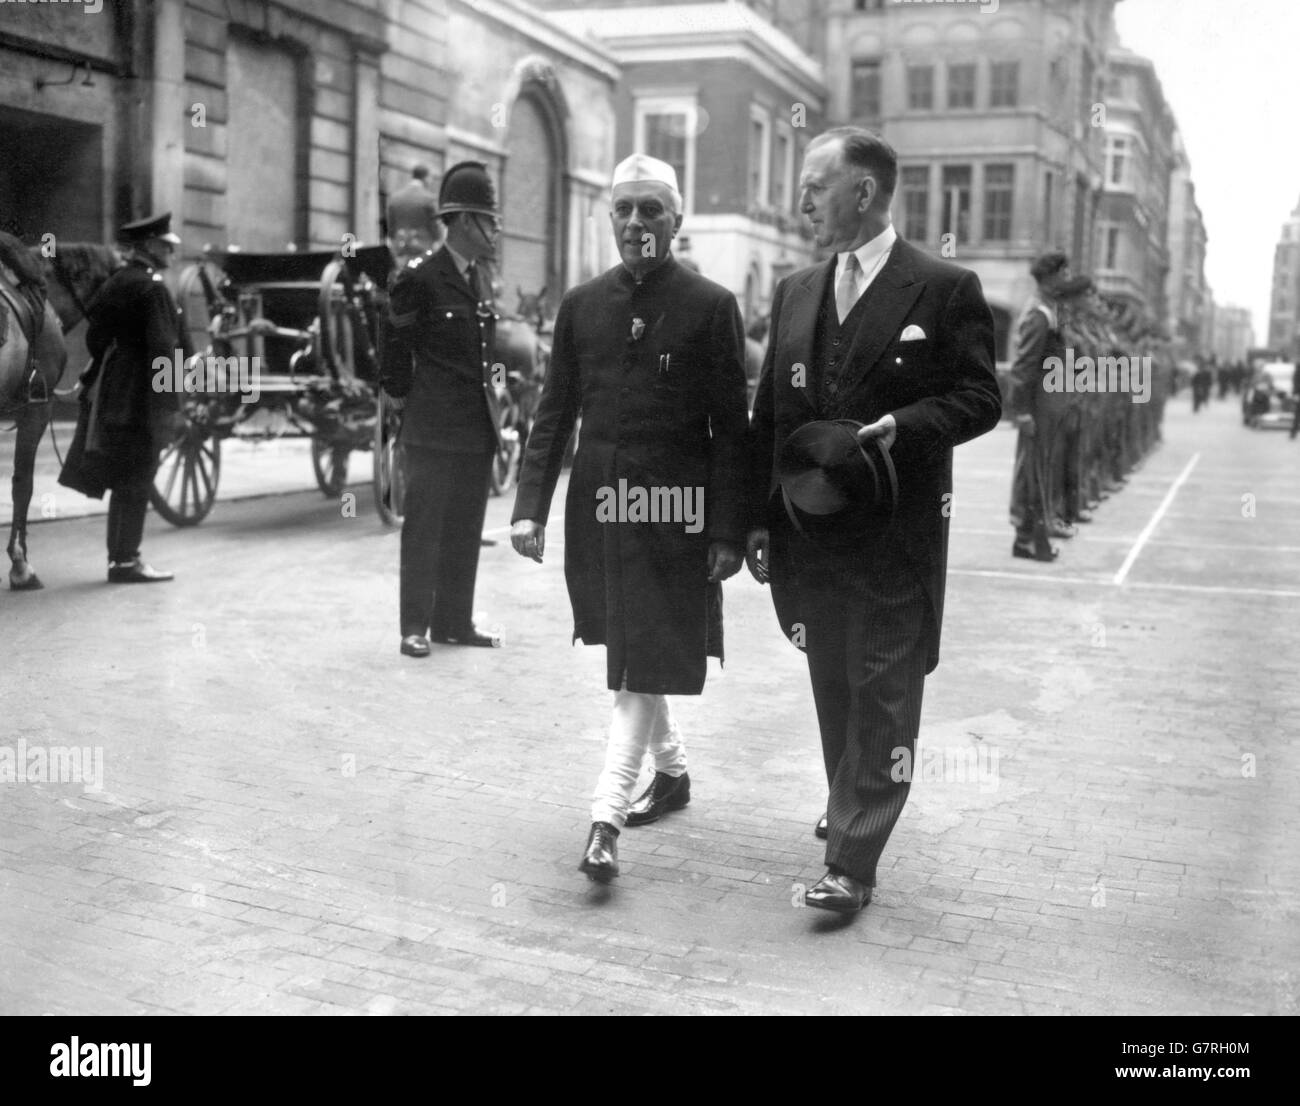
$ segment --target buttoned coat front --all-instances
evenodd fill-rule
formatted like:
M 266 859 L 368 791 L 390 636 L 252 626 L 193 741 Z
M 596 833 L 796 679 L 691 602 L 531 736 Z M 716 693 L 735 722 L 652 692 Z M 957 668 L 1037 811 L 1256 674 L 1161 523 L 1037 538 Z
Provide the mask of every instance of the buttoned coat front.
M 565 295 L 556 320 L 550 366 L 522 472 L 513 518 L 546 523 L 568 441 L 580 415 L 581 427 L 565 507 L 565 573 L 573 612 L 575 640 L 607 646 L 608 687 L 646 693 L 697 694 L 703 689 L 707 655 L 722 657 L 721 586 L 707 583 L 709 544 L 720 540 L 743 547 L 747 514 L 744 481 L 747 420 L 743 325 L 733 294 L 680 264 L 671 257 L 639 282 L 622 264 Z M 648 521 L 616 517 L 639 488 L 660 505 L 681 504 L 677 516 Z M 691 503 L 702 509 L 694 522 L 684 514 Z
M 489 306 L 480 305 L 445 245 L 408 264 L 399 273 L 392 287 L 381 362 L 381 384 L 388 394 L 406 399 L 401 438 L 406 445 L 449 452 L 479 453 L 500 448 L 499 405 L 494 377 L 495 317 Z

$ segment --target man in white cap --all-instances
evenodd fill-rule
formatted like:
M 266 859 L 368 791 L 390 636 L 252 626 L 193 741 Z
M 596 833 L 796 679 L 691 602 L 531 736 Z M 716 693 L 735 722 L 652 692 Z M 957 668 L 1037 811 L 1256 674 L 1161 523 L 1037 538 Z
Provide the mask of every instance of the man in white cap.
M 518 553 L 541 563 L 551 499 L 576 419 L 583 421 L 565 506 L 565 573 L 574 616 L 574 640 L 607 646 L 607 683 L 615 698 L 604 767 L 593 800 L 592 825 L 579 870 L 604 883 L 618 874 L 616 839 L 624 825 L 645 824 L 691 800 L 684 745 L 665 696 L 702 693 L 708 656 L 722 657 L 721 582 L 739 569 L 746 526 L 744 493 L 747 412 L 742 319 L 733 294 L 676 261 L 670 247 L 682 221 L 682 200 L 672 166 L 636 153 L 617 166 L 611 184 L 611 223 L 621 259 L 618 266 L 565 294 L 555 324 L 550 367 L 526 454 L 513 515 L 512 544 Z M 646 792 L 631 801 L 646 752 L 653 756 L 654 775 Z

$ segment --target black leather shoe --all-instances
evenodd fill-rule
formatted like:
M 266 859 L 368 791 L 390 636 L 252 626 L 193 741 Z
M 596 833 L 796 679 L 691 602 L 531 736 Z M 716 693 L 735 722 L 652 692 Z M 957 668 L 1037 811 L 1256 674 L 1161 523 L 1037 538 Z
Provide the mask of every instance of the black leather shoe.
M 414 657 L 426 657 L 430 655 L 430 645 L 428 639 L 420 635 L 407 635 L 401 639 L 400 652 L 404 655 Z
M 861 910 L 871 901 L 872 887 L 846 874 L 828 870 L 825 876 L 806 893 L 804 901 L 807 906 L 843 913 L 854 913 Z
M 596 822 L 592 826 L 584 855 L 578 868 L 594 881 L 605 883 L 619 875 L 616 840 L 620 830 L 607 822 Z
M 1037 546 L 1033 543 L 1016 541 L 1013 545 L 1012 556 L 1018 558 L 1031 559 L 1046 562 L 1054 561 L 1058 557 L 1059 550 L 1049 545 Z
M 625 825 L 631 827 L 647 824 L 656 821 L 665 813 L 683 808 L 690 803 L 690 783 L 688 774 L 684 773 L 678 778 L 656 770 L 650 784 L 642 795 L 635 800 L 629 809 Z
M 483 633 L 472 626 L 466 630 L 456 633 L 436 633 L 432 634 L 432 640 L 440 644 L 445 644 L 493 648 L 501 647 L 501 636 L 497 633 Z
M 121 563 L 110 561 L 107 578 L 109 583 L 149 583 L 170 581 L 175 578 L 172 573 L 155 569 L 136 558 L 136 561 Z
M 827 814 L 823 815 L 816 824 L 814 830 L 814 834 L 816 838 L 824 840 L 828 838 L 828 827 Z
M 1070 539 L 1077 535 L 1077 529 L 1072 525 L 1059 518 L 1051 523 L 1048 527 L 1048 535 L 1053 538 L 1062 539 Z

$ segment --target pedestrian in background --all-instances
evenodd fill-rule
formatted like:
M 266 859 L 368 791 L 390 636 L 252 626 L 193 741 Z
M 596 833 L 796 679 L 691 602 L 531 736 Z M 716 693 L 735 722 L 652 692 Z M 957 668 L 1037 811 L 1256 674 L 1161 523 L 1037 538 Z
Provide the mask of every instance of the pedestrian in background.
M 1065 352 L 1058 316 L 1058 294 L 1070 281 L 1069 258 L 1061 251 L 1051 251 L 1038 257 L 1029 268 L 1037 288 L 1021 312 L 1015 330 L 1015 342 L 1007 404 L 1018 431 L 1014 463 L 1010 515 L 1015 531 L 1012 556 L 1043 561 L 1053 561 L 1059 553 L 1049 540 L 1049 528 L 1055 516 L 1051 499 L 1053 480 L 1053 449 L 1069 398 L 1048 393 L 1043 385 L 1049 357 L 1064 362 Z
M 512 521 L 512 544 L 518 553 L 541 563 L 551 501 L 570 436 L 579 415 L 583 421 L 565 504 L 565 574 L 574 617 L 573 639 L 607 647 L 607 687 L 614 692 L 613 714 L 580 869 L 596 881 L 609 881 L 619 873 L 617 842 L 622 827 L 647 823 L 691 800 L 684 741 L 666 697 L 702 693 L 708 656 L 722 657 L 722 582 L 740 569 L 745 531 L 745 444 L 747 421 L 742 320 L 733 294 L 678 262 L 670 247 L 682 223 L 682 201 L 672 166 L 635 153 L 616 167 L 611 184 L 611 221 L 621 263 L 564 295 L 556 320 L 549 369 L 523 466 Z M 609 514 L 610 499 L 626 490 L 697 508 L 688 516 L 649 518 Z M 648 752 L 655 771 L 647 790 L 633 802 L 632 796 Z
M 387 207 L 387 229 L 397 261 L 402 265 L 436 247 L 442 238 L 438 213 L 438 199 L 427 184 L 429 169 L 423 165 L 416 165 L 412 171 L 412 179 L 390 197 Z
M 150 492 L 162 450 L 173 437 L 180 411 L 180 396 L 174 389 L 155 387 L 155 359 L 164 359 L 169 366 L 184 347 L 179 312 L 162 276 L 181 240 L 170 228 L 170 212 L 123 225 L 118 235 L 129 252 L 126 265 L 110 276 L 87 306 L 86 344 L 93 361 L 84 376 L 78 425 L 58 482 L 97 499 L 110 490 L 107 523 L 108 582 L 113 583 L 151 583 L 171 580 L 174 574 L 152 568 L 141 559 L 140 551 Z

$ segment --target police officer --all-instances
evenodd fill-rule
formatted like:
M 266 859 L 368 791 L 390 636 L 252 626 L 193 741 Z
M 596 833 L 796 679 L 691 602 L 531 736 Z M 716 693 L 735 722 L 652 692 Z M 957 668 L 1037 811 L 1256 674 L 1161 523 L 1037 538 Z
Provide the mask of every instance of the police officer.
M 183 343 L 178 309 L 161 276 L 181 240 L 170 228 L 170 212 L 122 225 L 119 238 L 130 250 L 127 265 L 109 277 L 88 306 L 86 343 L 94 361 L 85 377 L 81 419 L 59 482 L 96 498 L 111 489 L 107 519 L 108 579 L 110 583 L 150 583 L 171 580 L 173 574 L 153 569 L 139 558 L 150 489 L 163 445 L 171 438 L 181 399 L 175 390 L 154 388 L 154 360 L 161 357 L 170 363 Z
M 474 627 L 472 613 L 481 535 L 494 453 L 500 448 L 499 415 L 493 375 L 495 322 L 489 265 L 495 258 L 500 225 L 493 185 L 482 162 L 462 162 L 448 169 L 441 183 L 437 211 L 447 230 L 444 244 L 409 262 L 398 274 L 391 292 L 380 381 L 386 393 L 404 403 L 402 438 L 406 481 L 405 514 L 401 539 L 400 604 L 401 654 L 418 657 L 430 654 L 429 638 L 444 644 L 497 647 L 501 637 Z
M 412 171 L 412 179 L 390 197 L 387 207 L 387 228 L 394 252 L 400 263 L 404 263 L 436 247 L 441 237 L 438 220 L 438 200 L 427 184 L 429 169 L 423 165 L 416 165 Z

